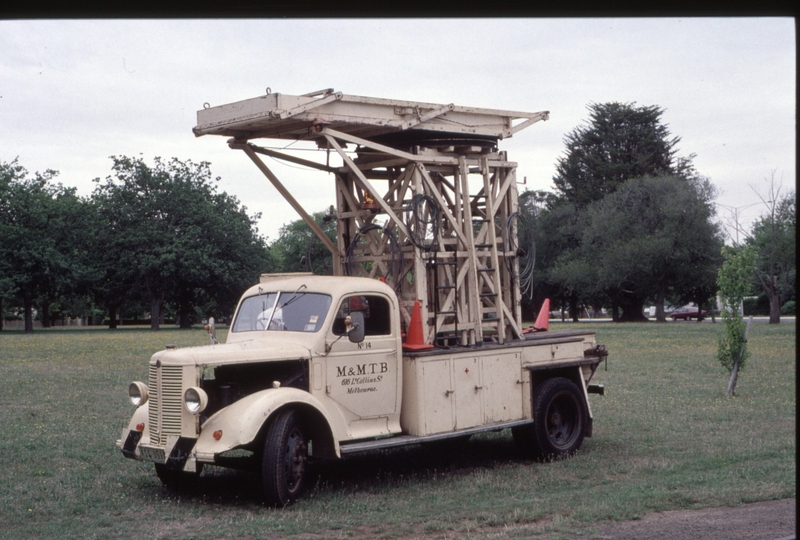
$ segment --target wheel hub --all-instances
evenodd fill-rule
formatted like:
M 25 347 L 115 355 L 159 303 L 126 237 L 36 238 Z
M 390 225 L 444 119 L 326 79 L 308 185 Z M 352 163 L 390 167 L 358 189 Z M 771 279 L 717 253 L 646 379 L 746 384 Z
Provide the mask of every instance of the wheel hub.
M 288 442 L 286 456 L 286 473 L 287 483 L 290 489 L 294 489 L 302 479 L 305 472 L 305 467 L 307 460 L 307 446 L 301 434 L 294 432 L 290 437 Z

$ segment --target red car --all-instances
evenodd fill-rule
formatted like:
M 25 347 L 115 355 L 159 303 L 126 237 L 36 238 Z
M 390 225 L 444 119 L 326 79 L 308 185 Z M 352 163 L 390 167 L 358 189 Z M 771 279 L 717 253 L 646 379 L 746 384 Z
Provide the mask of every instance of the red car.
M 707 310 L 698 311 L 698 308 L 682 308 L 669 314 L 673 321 L 680 319 L 685 320 L 697 319 L 701 321 L 704 319 L 707 314 Z

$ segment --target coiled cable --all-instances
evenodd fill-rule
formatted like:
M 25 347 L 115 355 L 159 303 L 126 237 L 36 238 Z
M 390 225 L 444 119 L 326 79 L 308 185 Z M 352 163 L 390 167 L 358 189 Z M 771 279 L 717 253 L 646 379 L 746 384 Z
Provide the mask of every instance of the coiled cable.
M 536 244 L 533 232 L 526 219 L 518 212 L 514 212 L 507 219 L 502 231 L 503 235 L 504 252 L 514 254 L 504 258 L 511 280 L 519 283 L 520 290 L 523 297 L 526 293 L 531 300 L 533 295 L 534 273 L 536 258 Z M 517 275 L 514 270 L 514 258 L 522 259 L 521 270 Z M 528 249 L 521 249 L 517 240 L 521 237 L 529 240 Z M 512 237 L 512 227 L 515 219 L 517 219 L 518 229 L 517 239 Z M 521 235 L 519 229 L 522 229 Z
M 406 225 L 409 232 L 409 239 L 415 246 L 424 251 L 432 251 L 436 246 L 439 234 L 440 218 L 440 210 L 438 204 L 432 197 L 422 194 L 415 194 L 406 206 L 405 215 Z

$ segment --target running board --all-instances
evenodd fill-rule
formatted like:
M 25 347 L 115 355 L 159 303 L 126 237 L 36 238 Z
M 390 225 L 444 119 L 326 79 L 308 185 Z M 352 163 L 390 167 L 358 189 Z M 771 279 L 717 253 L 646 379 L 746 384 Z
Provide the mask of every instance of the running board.
M 401 435 L 366 441 L 342 444 L 340 446 L 340 451 L 342 455 L 364 451 L 398 447 L 413 444 L 419 444 L 429 442 L 442 440 L 489 431 L 498 431 L 502 429 L 525 425 L 534 423 L 532 419 L 525 419 L 516 421 L 491 424 L 449 432 L 432 435 L 424 436 Z

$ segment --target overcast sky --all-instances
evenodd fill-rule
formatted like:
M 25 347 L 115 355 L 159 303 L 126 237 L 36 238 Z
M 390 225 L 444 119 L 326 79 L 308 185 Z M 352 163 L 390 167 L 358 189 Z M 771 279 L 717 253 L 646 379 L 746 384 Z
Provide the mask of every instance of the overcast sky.
M 261 212 L 260 231 L 273 241 L 281 226 L 299 218 L 242 152 L 228 149 L 222 136 L 193 137 L 196 113 L 206 102 L 213 106 L 263 95 L 269 86 L 271 91 L 297 95 L 329 87 L 347 94 L 522 111 L 550 111 L 550 119 L 523 130 L 499 144 L 518 165 L 518 179 L 527 178 L 527 188 L 552 190 L 556 159 L 564 152 L 563 137 L 588 118 L 587 104 L 614 101 L 661 106 L 671 133 L 680 137 L 679 154 L 696 154 L 695 167 L 716 185 L 721 219 L 735 207 L 745 219 L 754 219 L 763 209 L 750 186 L 766 191 L 765 179 L 774 173 L 788 191 L 794 189 L 796 172 L 796 50 L 793 18 L 664 18 L 660 19 L 421 19 L 335 20 L 178 20 L 0 21 L 0 161 L 9 162 L 15 158 L 30 172 L 57 169 L 59 181 L 88 196 L 94 188 L 93 179 L 111 175 L 111 155 L 143 156 L 150 165 L 155 157 L 210 161 L 213 174 L 223 177 L 218 188 L 239 198 L 251 213 Z M 269 166 L 310 212 L 323 210 L 336 201 L 330 176 L 268 161 Z M 284 141 L 261 141 L 263 146 L 284 146 Z

